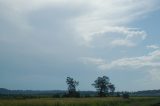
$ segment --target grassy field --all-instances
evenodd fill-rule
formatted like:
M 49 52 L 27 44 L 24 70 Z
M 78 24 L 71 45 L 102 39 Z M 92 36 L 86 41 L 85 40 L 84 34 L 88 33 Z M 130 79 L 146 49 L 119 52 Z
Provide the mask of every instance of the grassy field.
M 126 99 L 114 97 L 108 97 L 104 98 L 49 98 L 31 99 L 7 99 L 1 99 L 0 102 L 0 106 L 160 106 L 160 98 L 158 97 L 131 97 L 130 99 Z

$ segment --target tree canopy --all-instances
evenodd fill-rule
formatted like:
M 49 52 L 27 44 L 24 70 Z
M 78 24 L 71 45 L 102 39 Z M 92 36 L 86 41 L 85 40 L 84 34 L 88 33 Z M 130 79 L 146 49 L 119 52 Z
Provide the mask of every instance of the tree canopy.
M 68 86 L 68 96 L 77 96 L 78 93 L 76 91 L 76 86 L 80 85 L 79 84 L 79 82 L 70 77 L 67 77 L 66 82 Z
M 101 77 L 99 77 L 94 81 L 95 82 L 91 85 L 95 87 L 98 92 L 98 94 L 100 97 L 105 96 L 107 96 L 105 95 L 109 93 L 109 91 L 113 93 L 115 91 L 115 87 L 111 82 L 110 84 L 110 80 L 109 77 L 105 76 Z

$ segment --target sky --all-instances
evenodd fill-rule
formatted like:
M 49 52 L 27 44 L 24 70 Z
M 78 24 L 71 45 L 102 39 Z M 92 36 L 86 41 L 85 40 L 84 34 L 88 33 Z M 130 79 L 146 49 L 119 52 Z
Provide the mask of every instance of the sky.
M 95 90 L 95 88 L 91 85 L 97 77 L 106 75 L 115 86 L 117 91 L 133 91 L 155 89 L 160 89 L 160 30 L 159 31 L 160 25 L 160 0 L 0 0 L 0 88 L 34 90 L 67 90 L 66 77 L 72 77 L 80 83 L 76 90 Z

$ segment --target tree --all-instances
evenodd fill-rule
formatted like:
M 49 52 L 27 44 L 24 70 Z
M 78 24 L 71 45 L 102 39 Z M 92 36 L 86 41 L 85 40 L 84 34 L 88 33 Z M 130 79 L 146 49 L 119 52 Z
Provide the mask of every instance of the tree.
M 110 94 L 113 95 L 115 90 L 115 86 L 114 85 L 110 83 L 108 86 L 110 91 Z
M 91 85 L 95 87 L 98 92 L 98 95 L 101 97 L 106 96 L 107 93 L 108 95 L 109 90 L 112 92 L 114 92 L 115 88 L 113 84 L 110 83 L 109 77 L 105 76 L 101 77 L 99 77 L 94 81 L 95 82 Z
M 76 92 L 76 86 L 80 85 L 79 84 L 79 82 L 70 77 L 67 77 L 66 82 L 68 86 L 68 96 L 71 97 L 75 97 L 80 96 L 78 94 L 80 93 Z

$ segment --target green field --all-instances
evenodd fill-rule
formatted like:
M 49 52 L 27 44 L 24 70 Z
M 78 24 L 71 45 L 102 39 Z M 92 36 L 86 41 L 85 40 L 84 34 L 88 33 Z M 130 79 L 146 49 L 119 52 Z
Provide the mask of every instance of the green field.
M 1 99 L 0 102 L 0 106 L 160 106 L 160 98 L 158 97 L 131 97 L 130 99 L 126 99 L 115 97 L 106 97 L 104 98 L 49 98 L 31 99 Z

